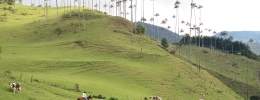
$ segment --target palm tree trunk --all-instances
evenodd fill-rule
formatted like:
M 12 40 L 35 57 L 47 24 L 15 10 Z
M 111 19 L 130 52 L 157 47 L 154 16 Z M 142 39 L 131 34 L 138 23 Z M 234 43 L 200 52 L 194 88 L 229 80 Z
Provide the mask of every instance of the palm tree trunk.
M 14 0 L 14 8 L 13 13 L 15 17 L 16 11 L 15 13 L 16 9 L 16 0 Z
M 59 28 L 61 32 L 61 26 L 59 17 L 58 8 L 58 4 L 57 0 L 56 1 L 56 5 L 57 15 L 57 19 L 59 24 Z
M 84 3 L 85 0 L 83 0 L 83 16 L 84 25 L 84 29 L 86 29 L 85 25 L 86 27 L 85 22 L 85 14 L 84 13 L 85 13 L 84 9 L 85 10 L 84 8 L 85 4 L 84 6 L 85 1 Z
M 80 18 L 80 0 L 78 0 L 78 4 L 79 14 L 78 13 L 79 20 L 78 18 L 79 24 L 79 32 L 80 30 L 80 25 L 81 27 Z
M 48 5 L 46 0 L 46 23 L 48 20 Z
M 71 16 L 71 0 L 70 1 L 70 18 Z
M 132 8 L 133 10 L 132 0 L 131 1 L 131 46 L 133 43 L 133 11 Z
M 190 56 L 189 60 L 191 61 L 191 26 L 192 22 L 191 24 L 192 20 L 192 6 L 191 8 L 190 21 L 190 39 L 189 52 L 189 58 Z M 190 1 L 193 3 L 193 0 Z
M 136 17 L 137 11 L 137 0 L 135 2 L 135 23 L 136 21 Z M 136 23 L 135 24 L 135 32 L 137 32 L 136 27 Z M 134 37 L 133 36 L 133 38 L 134 38 Z

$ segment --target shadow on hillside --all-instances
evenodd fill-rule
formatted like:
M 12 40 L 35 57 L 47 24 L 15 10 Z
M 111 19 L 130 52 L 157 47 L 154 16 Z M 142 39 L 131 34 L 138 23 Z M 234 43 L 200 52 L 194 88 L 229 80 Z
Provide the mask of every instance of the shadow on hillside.
M 260 95 L 260 90 L 255 87 L 246 84 L 232 79 L 224 76 L 220 74 L 213 71 L 207 70 L 211 75 L 217 78 L 221 81 L 227 86 L 237 93 L 239 95 L 243 97 L 247 100 L 249 100 L 249 98 L 257 96 L 259 97 Z M 205 68 L 204 70 L 206 70 Z M 258 100 L 260 100 L 259 98 Z
M 211 70 L 206 69 L 201 66 L 200 66 L 195 63 L 188 60 L 183 57 L 176 54 L 173 54 L 174 56 L 179 58 L 191 64 L 196 67 L 198 67 L 204 70 L 205 70 L 210 73 L 210 74 L 218 79 L 235 92 L 246 100 L 260 100 L 260 89 L 259 89 L 256 87 L 249 85 L 246 84 L 232 79 L 222 75 L 218 73 Z M 198 70 L 200 70 L 199 68 Z M 255 99 L 256 98 L 258 99 Z

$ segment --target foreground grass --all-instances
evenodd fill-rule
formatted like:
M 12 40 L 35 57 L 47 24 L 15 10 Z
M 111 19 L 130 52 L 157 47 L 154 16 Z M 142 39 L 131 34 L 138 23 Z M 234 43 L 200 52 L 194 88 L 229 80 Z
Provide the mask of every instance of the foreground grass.
M 39 11 L 32 7 L 18 6 L 18 8 L 25 9 L 30 14 L 25 16 L 17 15 L 13 18 L 10 11 L 4 11 L 9 14 L 7 22 L 0 22 L 0 27 L 1 31 L 0 41 L 2 49 L 0 64 L 0 85 L 0 98 L 7 99 L 18 99 L 39 100 L 58 99 L 73 100 L 81 96 L 81 92 L 86 91 L 92 95 L 96 95 L 100 94 L 108 98 L 115 97 L 121 100 L 131 99 L 132 100 L 139 100 L 152 95 L 157 95 L 167 100 L 188 100 L 201 98 L 213 100 L 223 99 L 226 100 L 238 100 L 242 98 L 220 81 L 211 75 L 207 71 L 202 70 L 200 75 L 196 74 L 196 67 L 169 54 L 159 47 L 149 37 L 141 35 L 134 35 L 132 46 L 131 43 L 131 35 L 127 26 L 129 22 L 119 17 L 120 25 L 116 33 L 115 20 L 116 18 L 99 13 L 95 13 L 93 23 L 90 16 L 86 19 L 86 29 L 78 29 L 78 25 L 77 16 L 61 19 L 62 33 L 54 38 L 53 37 L 59 33 L 57 21 L 55 14 L 55 8 L 50 8 L 49 11 L 50 16 L 48 22 L 45 21 L 45 17 L 36 13 L 43 12 L 41 8 Z M 23 84 L 23 89 L 21 94 L 13 94 L 8 85 L 8 82 L 19 82 Z M 79 92 L 75 92 L 75 84 L 79 84 Z M 86 9 L 86 13 L 91 14 Z M 81 25 L 84 25 L 82 20 Z

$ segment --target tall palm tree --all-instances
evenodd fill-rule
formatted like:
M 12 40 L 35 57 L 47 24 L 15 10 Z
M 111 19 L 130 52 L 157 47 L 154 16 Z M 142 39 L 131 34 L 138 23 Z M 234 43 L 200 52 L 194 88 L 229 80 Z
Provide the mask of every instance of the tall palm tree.
M 231 36 L 227 39 L 231 41 L 232 53 L 233 56 L 233 43 L 232 43 L 234 38 L 232 37 L 234 36 Z
M 153 14 L 151 15 L 154 15 L 154 4 L 155 0 L 150 0 L 153 1 Z M 152 31 L 153 32 L 153 36 L 154 38 L 153 39 L 155 39 L 154 27 Z M 154 16 L 153 18 L 153 28 L 154 26 Z M 154 40 L 154 41 L 155 41 L 156 40 Z
M 56 6 L 57 14 L 57 18 L 59 26 L 60 32 L 61 30 L 61 26 L 59 17 L 58 8 L 58 4 L 57 0 L 56 1 Z
M 71 15 L 71 0 L 70 1 L 70 17 Z
M 164 26 L 165 23 L 166 25 L 166 20 L 162 20 L 161 22 L 162 26 L 161 30 L 164 30 L 163 26 Z
M 151 23 L 151 25 L 154 21 L 154 17 L 151 17 L 150 21 Z M 152 37 L 155 38 L 153 29 L 152 32 Z
M 100 0 L 99 1 L 99 11 L 101 11 L 100 8 L 101 7 Z
M 114 16 L 114 12 L 113 7 L 114 9 L 113 2 L 116 0 L 111 0 L 112 5 L 111 3 L 110 8 L 112 8 L 113 14 Z
M 105 12 L 107 13 L 106 10 L 107 6 L 106 2 L 103 7 L 105 8 Z
M 97 10 L 98 5 L 97 2 L 94 7 L 96 8 L 97 11 L 98 9 Z
M 48 20 L 48 2 L 46 0 L 45 2 L 46 6 L 45 4 L 46 11 L 45 9 L 46 13 L 46 23 Z
M 131 31 L 132 29 L 131 34 L 131 46 L 133 43 L 133 5 L 132 0 L 130 0 L 131 2 L 130 9 L 131 7 Z
M 215 43 L 214 41 L 215 44 L 214 49 L 218 48 L 216 46 L 216 39 L 215 34 L 218 32 L 214 31 L 213 30 L 213 34 L 215 38 Z
M 79 32 L 80 30 L 80 25 L 81 27 L 80 18 L 80 0 L 78 0 L 78 7 L 79 13 L 78 14 L 79 20 L 78 18 L 79 26 Z
M 78 2 L 78 0 L 74 0 L 74 11 L 76 6 L 75 3 L 76 2 Z
M 86 29 L 86 28 L 85 25 L 86 27 L 85 22 L 85 10 L 84 12 L 85 9 L 84 8 L 85 4 L 84 6 L 85 1 L 84 3 L 85 0 L 83 0 L 83 13 L 82 11 L 83 15 L 83 19 L 84 25 L 84 29 Z
M 180 4 L 180 1 L 176 0 L 174 8 L 176 9 L 176 25 L 178 25 L 178 42 L 179 40 L 179 13 L 178 9 Z M 175 25 L 175 27 L 176 27 L 176 26 Z
M 14 6 L 13 14 L 15 14 L 12 16 L 15 16 L 16 12 L 16 5 L 15 7 L 16 3 L 16 0 L 14 0 L 13 4 Z
M 114 7 L 112 3 L 109 8 L 112 8 L 113 9 Z M 114 11 L 113 10 L 113 15 L 114 15 Z
M 190 25 L 189 23 L 190 29 L 190 39 L 189 52 L 189 58 L 190 56 L 189 60 L 191 61 L 191 52 L 192 54 L 191 49 L 191 34 L 192 26 L 191 28 L 192 22 L 192 11 L 196 4 L 192 2 L 194 1 L 192 0 L 191 3 L 191 8 L 190 21 Z
M 225 36 L 226 36 L 228 32 L 226 31 L 221 31 L 220 36 L 223 36 L 224 38 L 225 41 Z M 222 42 L 222 46 L 223 52 L 224 52 L 223 40 Z M 226 48 L 225 47 L 225 49 L 226 49 Z
M 127 0 L 122 0 L 123 4 L 123 14 L 124 12 L 123 17 L 126 18 L 126 4 Z
M 173 15 L 172 18 L 175 19 L 176 18 L 175 22 L 176 21 L 174 24 L 175 30 L 174 34 L 175 32 L 174 39 L 173 41 L 177 41 L 177 36 L 176 36 L 177 34 L 176 30 L 177 32 L 177 20 L 176 15 Z
M 156 13 L 155 15 L 157 19 L 157 26 L 158 26 L 158 17 L 159 15 L 160 17 L 159 13 Z M 160 40 L 159 38 L 158 27 L 157 28 L 157 33 L 159 42 Z

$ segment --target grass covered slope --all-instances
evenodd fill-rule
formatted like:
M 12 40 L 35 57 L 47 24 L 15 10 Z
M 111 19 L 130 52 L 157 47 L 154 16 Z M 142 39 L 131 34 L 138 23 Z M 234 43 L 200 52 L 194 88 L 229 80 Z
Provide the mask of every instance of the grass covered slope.
M 212 49 L 201 47 L 203 48 L 198 48 L 194 46 L 191 47 L 192 55 L 192 62 L 195 63 L 200 60 L 200 65 L 205 69 L 209 70 L 215 76 L 229 87 L 245 98 L 247 97 L 247 93 L 249 98 L 252 96 L 259 96 L 260 90 L 259 77 L 257 73 L 259 73 L 259 61 L 252 60 L 245 57 L 245 56 L 234 54 L 224 53 L 220 51 L 214 50 L 210 50 Z M 180 48 L 181 52 L 181 56 L 185 59 L 189 59 L 189 48 L 188 46 L 184 46 Z M 237 66 L 233 66 L 234 62 Z M 202 51 L 204 51 L 209 51 L 206 53 Z M 196 60 L 197 55 L 198 54 L 198 59 Z M 178 54 L 179 56 L 179 50 L 178 52 L 177 56 Z M 196 52 L 197 50 L 199 52 L 197 53 Z
M 0 11 L 6 13 L 8 20 L 5 22 L 0 22 L 0 28 L 1 32 L 0 41 L 2 49 L 0 64 L 0 91 L 1 93 L 0 98 L 7 99 L 20 99 L 39 100 L 58 99 L 73 100 L 81 96 L 81 92 L 86 91 L 92 95 L 102 95 L 107 98 L 114 97 L 120 100 L 139 100 L 152 95 L 157 95 L 161 97 L 165 100 L 182 100 L 197 99 L 201 98 L 213 100 L 221 99 L 228 100 L 236 100 L 243 99 L 220 81 L 212 76 L 207 72 L 203 70 L 200 75 L 196 75 L 196 68 L 190 64 L 183 61 L 167 53 L 148 37 L 143 35 L 139 35 L 135 34 L 133 37 L 134 43 L 131 45 L 130 23 L 125 19 L 119 18 L 120 25 L 116 33 L 116 17 L 107 16 L 97 12 L 92 16 L 95 16 L 92 23 L 90 10 L 86 10 L 87 15 L 86 19 L 86 29 L 83 29 L 83 20 L 81 20 L 81 27 L 80 31 L 76 13 L 69 17 L 62 17 L 61 22 L 62 32 L 57 36 L 59 29 L 55 8 L 49 8 L 49 18 L 46 23 L 42 8 L 27 7 L 18 5 L 18 9 L 26 9 L 28 15 L 24 16 L 20 15 L 18 11 L 14 18 L 10 11 L 3 11 L 0 5 Z M 22 94 L 13 94 L 11 89 L 9 89 L 8 82 L 19 82 L 23 85 Z M 75 84 L 79 84 L 79 92 L 75 92 Z

